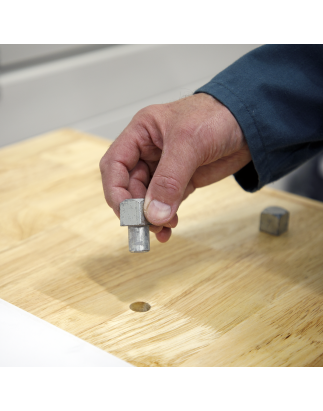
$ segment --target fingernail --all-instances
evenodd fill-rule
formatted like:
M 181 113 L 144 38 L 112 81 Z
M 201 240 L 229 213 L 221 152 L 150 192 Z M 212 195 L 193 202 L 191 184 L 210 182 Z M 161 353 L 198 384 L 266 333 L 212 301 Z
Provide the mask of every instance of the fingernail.
M 149 205 L 147 211 L 148 216 L 148 220 L 152 222 L 164 220 L 171 215 L 171 206 L 168 205 L 157 200 L 152 200 Z

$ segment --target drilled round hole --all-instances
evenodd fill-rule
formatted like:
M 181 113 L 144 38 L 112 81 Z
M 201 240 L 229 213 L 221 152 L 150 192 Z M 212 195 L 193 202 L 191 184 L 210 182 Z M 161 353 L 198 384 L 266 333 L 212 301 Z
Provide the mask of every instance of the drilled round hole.
M 130 309 L 137 312 L 145 312 L 149 310 L 150 310 L 151 306 L 148 303 L 144 302 L 135 302 L 130 305 Z

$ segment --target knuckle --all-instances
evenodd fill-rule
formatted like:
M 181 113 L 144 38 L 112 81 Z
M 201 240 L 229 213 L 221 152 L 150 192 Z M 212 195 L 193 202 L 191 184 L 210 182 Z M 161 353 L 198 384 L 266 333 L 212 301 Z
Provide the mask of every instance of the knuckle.
M 169 176 L 155 175 L 154 176 L 154 183 L 157 187 L 161 188 L 164 193 L 168 196 L 172 197 L 178 195 L 181 191 L 181 185 L 179 181 L 174 178 Z
M 158 111 L 158 107 L 161 105 L 153 104 L 155 105 L 150 105 L 143 108 L 137 112 L 133 118 L 135 120 L 142 121 L 146 121 L 151 119 L 155 117 Z
M 99 167 L 101 174 L 105 174 L 104 173 L 106 169 L 107 163 L 106 159 L 106 155 L 104 155 L 101 159 L 99 163 Z
M 102 175 L 106 170 L 109 162 L 111 162 L 111 158 L 113 157 L 113 150 L 112 150 L 115 146 L 115 140 L 108 148 L 106 152 L 101 159 L 99 163 L 99 168 Z
M 99 163 L 99 167 L 101 174 L 103 174 L 104 166 L 104 158 L 102 157 Z

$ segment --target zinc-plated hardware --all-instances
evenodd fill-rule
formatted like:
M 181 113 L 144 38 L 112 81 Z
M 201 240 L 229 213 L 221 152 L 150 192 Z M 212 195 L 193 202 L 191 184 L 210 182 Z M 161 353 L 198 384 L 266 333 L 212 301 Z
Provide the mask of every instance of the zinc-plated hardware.
M 129 251 L 135 253 L 139 253 L 146 252 L 150 251 L 150 242 L 149 227 L 150 223 L 146 219 L 144 215 L 144 199 L 143 198 L 139 199 L 128 199 L 123 201 L 120 205 L 120 226 L 128 226 L 128 233 Z
M 287 231 L 288 230 L 289 216 L 289 212 L 283 208 L 275 206 L 271 206 L 263 210 L 261 214 L 260 221 L 260 231 L 265 232 L 269 234 L 278 236 Z

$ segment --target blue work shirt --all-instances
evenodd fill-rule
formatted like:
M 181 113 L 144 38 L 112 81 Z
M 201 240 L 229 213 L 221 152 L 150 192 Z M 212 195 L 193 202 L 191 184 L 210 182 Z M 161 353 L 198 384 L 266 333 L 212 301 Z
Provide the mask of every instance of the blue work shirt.
M 235 174 L 236 181 L 247 191 L 253 192 L 287 174 L 318 153 L 323 150 L 323 45 L 267 45 L 258 48 L 245 55 L 212 79 L 209 83 L 198 89 L 195 93 L 203 92 L 213 96 L 227 107 L 237 120 L 244 134 L 252 156 L 252 161 Z

